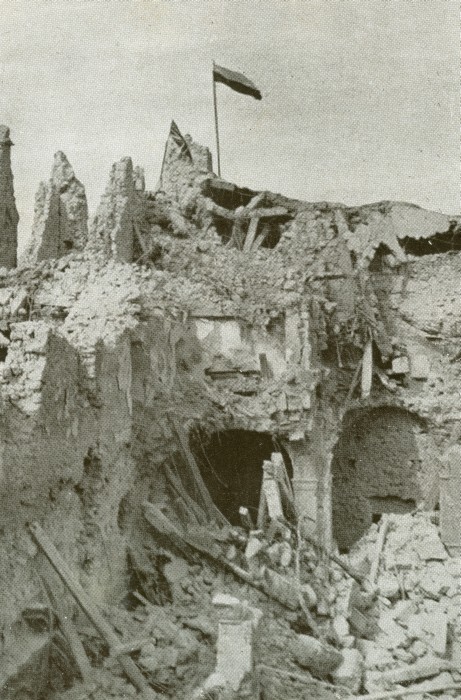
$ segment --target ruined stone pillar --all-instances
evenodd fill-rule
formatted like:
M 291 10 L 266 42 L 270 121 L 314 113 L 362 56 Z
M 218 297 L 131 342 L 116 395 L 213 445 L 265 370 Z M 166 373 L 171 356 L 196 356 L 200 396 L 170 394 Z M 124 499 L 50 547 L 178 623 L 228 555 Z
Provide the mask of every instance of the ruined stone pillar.
M 440 532 L 441 540 L 453 556 L 461 556 L 461 519 L 460 515 L 461 503 L 461 446 L 455 444 L 444 453 L 443 460 L 443 467 L 440 473 Z
M 50 180 L 46 183 L 40 183 L 36 196 L 33 228 L 31 238 L 21 260 L 21 264 L 32 265 L 46 259 L 59 258 L 75 250 L 83 250 L 86 244 L 88 236 L 88 206 L 84 187 L 76 177 L 68 159 L 62 151 L 58 151 L 55 155 Z
M 293 466 L 293 478 L 292 480 L 296 511 L 303 525 L 304 531 L 309 534 L 316 535 L 317 531 L 318 515 L 318 476 L 316 464 L 305 440 L 298 440 L 294 441 L 290 441 L 287 446 Z
M 219 615 L 216 666 L 214 671 L 194 694 L 194 700 L 202 700 L 220 689 L 219 697 L 239 700 L 244 698 L 253 699 L 260 696 L 258 677 L 255 668 L 255 646 L 257 630 L 262 614 L 260 610 L 252 607 L 227 594 L 218 594 L 213 598 L 213 603 Z
M 14 196 L 13 176 L 11 168 L 11 147 L 13 144 L 10 138 L 10 129 L 6 126 L 0 124 L 0 267 L 12 268 L 16 267 L 17 261 L 17 228 L 19 219 Z

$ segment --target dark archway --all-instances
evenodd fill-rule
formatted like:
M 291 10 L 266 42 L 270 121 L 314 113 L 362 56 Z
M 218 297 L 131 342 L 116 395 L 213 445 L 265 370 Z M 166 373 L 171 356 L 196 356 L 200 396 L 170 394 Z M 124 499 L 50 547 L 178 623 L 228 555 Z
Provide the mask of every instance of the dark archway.
M 239 506 L 246 506 L 255 522 L 258 510 L 262 473 L 263 460 L 269 460 L 273 452 L 281 452 L 290 478 L 292 478 L 292 467 L 290 458 L 278 439 L 268 433 L 240 430 L 228 430 L 208 434 L 203 431 L 195 431 L 190 438 L 190 445 L 203 477 L 215 504 L 232 524 L 239 524 Z
M 381 514 L 386 512 L 403 513 L 412 511 L 422 496 L 420 482 L 421 460 L 415 434 L 421 429 L 418 419 L 407 411 L 392 407 L 352 410 L 344 418 L 342 432 L 333 452 L 332 470 L 333 486 L 333 533 L 340 551 L 347 551 L 365 532 L 373 522 L 378 522 Z

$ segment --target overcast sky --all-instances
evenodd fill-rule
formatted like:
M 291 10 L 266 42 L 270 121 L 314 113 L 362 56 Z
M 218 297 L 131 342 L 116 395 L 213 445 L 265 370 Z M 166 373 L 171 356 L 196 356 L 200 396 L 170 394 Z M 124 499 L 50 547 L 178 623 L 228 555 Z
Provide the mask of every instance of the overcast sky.
M 451 214 L 460 212 L 459 103 L 459 1 L 453 0 L 176 0 L 45 2 L 0 0 L 0 121 L 11 126 L 15 183 L 23 239 L 29 235 L 38 180 L 48 178 L 55 150 L 64 150 L 87 191 L 91 209 L 95 208 L 108 179 L 111 163 L 126 155 L 145 168 L 148 187 L 155 187 L 171 118 L 175 119 L 180 129 L 214 150 L 211 61 L 243 72 L 254 81 L 264 96 L 261 102 L 218 85 L 223 177 L 249 187 L 267 189 L 308 200 L 328 200 L 356 204 L 385 199 L 405 200 Z

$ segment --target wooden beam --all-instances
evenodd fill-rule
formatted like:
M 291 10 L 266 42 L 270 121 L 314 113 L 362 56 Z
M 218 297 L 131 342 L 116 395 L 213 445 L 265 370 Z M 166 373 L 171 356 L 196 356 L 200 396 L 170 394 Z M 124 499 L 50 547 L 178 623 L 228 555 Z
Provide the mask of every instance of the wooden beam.
M 257 216 L 253 216 L 250 220 L 247 233 L 243 247 L 243 253 L 249 253 L 255 240 L 258 228 L 260 218 Z
M 215 520 L 218 524 L 230 526 L 230 524 L 217 507 L 213 501 L 202 477 L 199 468 L 190 448 L 188 437 L 178 420 L 174 417 L 170 417 L 170 420 L 178 437 L 183 453 L 201 497 L 210 518 Z
M 29 532 L 54 569 L 83 611 L 91 621 L 110 648 L 119 646 L 120 639 L 80 584 L 69 566 L 65 562 L 51 541 L 38 523 L 33 523 L 28 526 Z M 141 693 L 144 700 L 157 700 L 158 696 L 150 687 L 138 667 L 130 657 L 121 655 L 118 659 L 128 678 Z
M 68 614 L 63 603 L 61 592 L 57 590 L 56 581 L 53 580 L 53 574 L 45 568 L 45 555 L 41 553 L 43 564 L 39 564 L 39 573 L 53 609 L 56 615 L 62 631 L 68 643 L 82 679 L 84 683 L 89 685 L 94 682 L 94 672 L 74 624 L 71 618 Z

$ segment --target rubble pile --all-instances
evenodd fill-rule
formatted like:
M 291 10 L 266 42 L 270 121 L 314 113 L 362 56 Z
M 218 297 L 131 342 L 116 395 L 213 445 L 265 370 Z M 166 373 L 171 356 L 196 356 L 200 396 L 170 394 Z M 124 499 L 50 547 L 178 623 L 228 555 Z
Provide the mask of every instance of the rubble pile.
M 406 683 L 405 687 L 414 688 L 412 684 L 431 677 L 424 685 L 414 687 L 421 690 L 452 682 L 459 677 L 461 626 L 461 559 L 449 556 L 440 540 L 438 527 L 433 522 L 439 515 L 420 512 L 414 515 L 390 515 L 379 529 L 387 528 L 376 579 L 378 593 L 374 612 L 377 634 L 371 639 L 361 639 L 356 643 L 363 656 L 365 689 L 370 692 L 387 689 L 400 682 Z M 373 564 L 377 555 L 376 547 L 380 534 L 375 526 L 354 548 L 348 557 L 356 566 Z
M 407 203 L 383 202 L 357 207 L 325 202 L 303 202 L 229 183 L 213 174 L 210 153 L 172 124 L 157 189 L 147 190 L 142 169 L 125 157 L 113 166 L 97 213 L 89 218 L 85 192 L 63 152 L 56 153 L 50 182 L 40 185 L 30 245 L 16 268 L 17 226 L 8 127 L 0 127 L 0 433 L 0 609 L 0 687 L 3 700 L 97 700 L 126 698 L 196 700 L 279 700 L 416 697 L 452 698 L 460 695 L 461 413 L 459 408 L 460 218 L 431 212 Z

